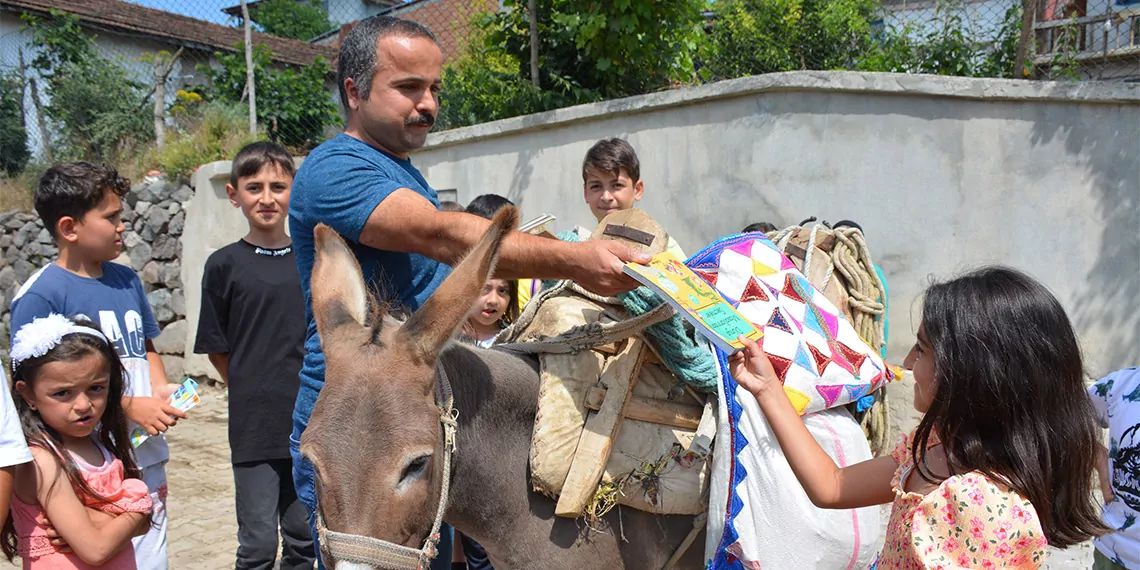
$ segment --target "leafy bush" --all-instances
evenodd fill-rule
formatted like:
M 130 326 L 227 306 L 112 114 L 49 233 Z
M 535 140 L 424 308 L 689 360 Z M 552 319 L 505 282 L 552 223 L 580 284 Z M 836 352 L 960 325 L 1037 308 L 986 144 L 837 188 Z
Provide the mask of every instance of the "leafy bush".
M 270 139 L 283 145 L 298 149 L 310 149 L 325 140 L 324 131 L 326 126 L 340 125 L 340 120 L 332 93 L 325 85 L 325 78 L 331 73 L 325 58 L 318 56 L 311 65 L 298 68 L 273 68 L 270 49 L 258 44 L 253 51 L 254 71 L 256 86 L 257 119 L 263 125 Z M 220 65 L 217 69 L 200 64 L 199 69 L 210 78 L 210 86 L 205 91 L 208 98 L 235 104 L 242 103 L 246 81 L 246 69 L 243 46 L 239 45 L 235 54 L 215 53 Z
M 177 127 L 167 134 L 167 140 L 163 149 L 151 148 L 141 158 L 139 170 L 143 172 L 152 169 L 158 169 L 172 178 L 186 178 L 200 165 L 219 160 L 229 160 L 245 145 L 265 137 L 261 135 L 253 136 L 248 133 L 248 114 L 245 108 L 221 102 L 204 102 L 194 93 L 180 90 L 176 95 L 176 102 L 172 108 L 172 115 Z
M 645 93 L 696 79 L 693 60 L 700 46 L 703 0 L 675 0 L 668 2 L 656 2 L 652 0 L 615 0 L 607 2 L 582 2 L 575 0 L 538 0 L 537 5 L 540 75 L 543 89 L 564 90 L 580 89 L 589 94 L 596 93 L 605 99 Z M 523 78 L 530 78 L 529 16 L 524 0 L 503 0 L 504 10 L 482 19 L 485 48 L 510 54 L 518 64 L 514 74 Z
M 870 45 L 871 21 L 875 18 L 879 8 L 878 0 L 720 0 L 713 5 L 716 16 L 709 33 L 709 58 L 704 68 L 715 79 L 725 79 L 757 74 L 805 69 L 850 69 Z
M 27 142 L 27 133 L 24 123 L 24 117 L 21 101 L 23 93 L 23 87 L 18 77 L 10 76 L 1 76 L 0 81 L 0 169 L 10 177 L 16 176 L 26 165 L 31 155 Z
M 599 100 L 601 95 L 581 88 L 577 83 L 562 82 L 546 89 L 535 87 L 530 80 L 517 74 L 519 63 L 515 57 L 500 50 L 473 49 L 470 53 L 446 66 L 443 71 L 443 88 L 441 94 L 441 108 L 437 123 L 443 129 L 465 126 L 564 107 Z
M 44 108 L 46 116 L 59 125 L 59 139 L 44 144 L 60 145 L 55 158 L 65 160 L 79 159 L 115 163 L 129 147 L 153 140 L 153 122 L 148 112 L 149 93 L 145 86 L 129 78 L 122 67 L 99 55 L 95 48 L 94 40 L 81 30 L 78 17 L 53 10 L 47 19 L 26 15 L 22 16 L 32 36 L 32 44 L 40 50 L 29 66 L 44 78 L 49 101 Z
M 294 0 L 262 0 L 250 7 L 250 18 L 266 33 L 281 37 L 307 41 L 331 30 L 336 27 L 329 21 L 328 14 L 322 5 L 316 0 L 301 2 Z
M 860 70 L 982 77 L 1014 77 L 1014 66 L 1021 25 L 1021 5 L 1017 2 L 1007 10 L 1000 25 L 992 38 L 978 37 L 966 15 L 964 5 L 956 2 L 938 4 L 935 16 L 921 26 L 911 22 L 902 27 L 887 30 L 858 66 Z

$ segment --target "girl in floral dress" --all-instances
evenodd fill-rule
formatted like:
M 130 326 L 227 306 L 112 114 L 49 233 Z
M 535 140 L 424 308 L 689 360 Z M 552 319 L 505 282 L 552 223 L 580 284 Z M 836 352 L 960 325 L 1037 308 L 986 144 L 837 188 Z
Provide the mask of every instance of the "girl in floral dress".
M 1065 548 L 1106 532 L 1093 496 L 1093 476 L 1098 437 L 1094 412 L 1084 390 L 1081 355 L 1073 329 L 1061 305 L 1043 286 L 1022 273 L 1007 268 L 986 268 L 932 287 L 926 292 L 917 340 L 905 362 L 915 378 L 914 407 L 925 415 L 913 433 L 902 436 L 891 454 L 839 469 L 804 427 L 760 346 L 742 337 L 747 348 L 731 358 L 733 377 L 756 397 L 792 468 L 813 504 L 826 508 L 854 508 L 893 502 L 884 548 L 876 564 L 877 569 L 1038 568 L 1044 563 L 1047 545 Z

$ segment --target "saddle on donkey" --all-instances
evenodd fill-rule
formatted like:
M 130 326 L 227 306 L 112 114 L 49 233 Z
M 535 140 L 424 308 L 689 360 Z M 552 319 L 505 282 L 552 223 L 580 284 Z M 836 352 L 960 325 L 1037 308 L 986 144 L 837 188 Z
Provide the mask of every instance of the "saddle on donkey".
M 496 340 L 539 355 L 542 382 L 531 450 L 530 467 L 534 489 L 558 500 L 557 515 L 573 517 L 599 515 L 616 504 L 660 514 L 708 514 L 706 556 L 714 568 L 760 565 L 767 567 L 824 568 L 842 559 L 845 564 L 873 556 L 878 528 L 877 511 L 824 511 L 809 504 L 750 394 L 738 388 L 728 373 L 727 356 L 693 333 L 671 307 L 642 288 L 618 298 L 601 298 L 566 281 L 535 296 L 517 321 Z M 861 427 L 844 407 L 878 390 L 891 375 L 875 349 L 862 340 L 844 312 L 816 289 L 778 248 L 762 234 L 747 234 L 719 240 L 690 259 L 687 265 L 716 288 L 765 334 L 764 346 L 794 404 L 825 449 L 842 465 L 872 457 Z M 664 250 L 668 235 L 641 211 L 629 210 L 609 215 L 594 234 L 595 239 L 619 239 L 652 254 Z

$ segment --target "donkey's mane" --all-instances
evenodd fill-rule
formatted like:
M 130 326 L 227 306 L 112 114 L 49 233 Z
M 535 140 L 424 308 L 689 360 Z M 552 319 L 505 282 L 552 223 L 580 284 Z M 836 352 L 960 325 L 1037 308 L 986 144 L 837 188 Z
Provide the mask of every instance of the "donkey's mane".
M 407 320 L 411 313 L 406 306 L 391 296 L 387 295 L 383 287 L 382 279 L 367 285 L 367 296 L 368 314 L 367 321 L 370 331 L 369 337 L 373 344 L 380 344 L 381 332 L 387 320 L 387 326 L 402 326 Z

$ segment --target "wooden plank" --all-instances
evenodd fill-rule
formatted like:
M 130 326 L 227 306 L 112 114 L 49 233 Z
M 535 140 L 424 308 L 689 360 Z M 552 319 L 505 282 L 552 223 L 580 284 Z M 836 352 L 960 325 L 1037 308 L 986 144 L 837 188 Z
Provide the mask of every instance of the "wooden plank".
M 634 336 L 628 340 L 621 354 L 609 361 L 602 375 L 609 383 L 607 392 L 599 407 L 599 411 L 587 419 L 554 513 L 559 516 L 574 518 L 582 516 L 586 507 L 593 498 L 612 449 L 612 444 L 621 426 L 625 411 L 638 377 L 646 346 L 643 340 Z
M 624 414 L 626 419 L 630 419 L 669 426 L 677 428 L 695 430 L 699 425 L 703 411 L 702 407 L 654 399 L 645 398 L 634 395 L 629 401 Z M 586 402 L 586 408 L 592 410 L 599 410 L 607 392 L 606 388 L 595 387 L 588 392 Z

